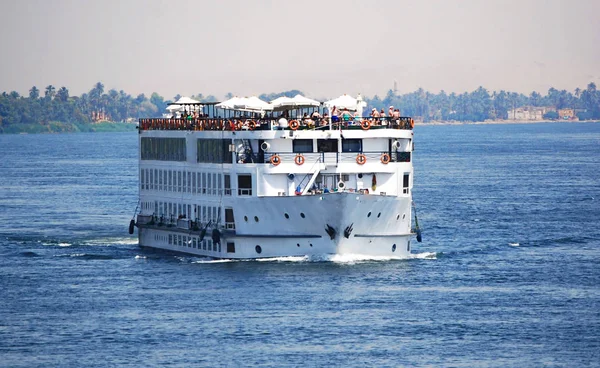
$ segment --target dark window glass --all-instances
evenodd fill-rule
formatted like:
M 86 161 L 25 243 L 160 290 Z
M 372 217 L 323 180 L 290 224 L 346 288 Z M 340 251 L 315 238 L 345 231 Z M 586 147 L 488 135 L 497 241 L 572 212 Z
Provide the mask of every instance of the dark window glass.
M 293 140 L 293 152 L 296 153 L 312 153 L 313 151 L 313 140 L 307 139 L 295 139 L 297 140 Z
M 342 152 L 361 152 L 362 150 L 362 140 L 360 139 L 343 139 L 342 142 Z
M 318 152 L 338 152 L 338 140 L 334 139 L 319 139 L 318 141 L 317 139 L 317 144 Z

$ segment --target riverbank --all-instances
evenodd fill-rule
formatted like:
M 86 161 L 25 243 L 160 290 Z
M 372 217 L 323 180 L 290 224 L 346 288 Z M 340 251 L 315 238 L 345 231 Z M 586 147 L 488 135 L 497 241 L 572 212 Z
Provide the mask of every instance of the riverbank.
M 568 121 L 560 120 L 562 121 L 542 120 L 528 120 L 524 121 L 508 120 L 487 120 L 489 121 L 477 122 L 471 122 L 449 121 L 433 121 L 425 123 L 423 122 L 416 122 L 416 125 L 424 125 L 422 126 L 431 125 L 464 125 L 468 124 L 473 125 L 482 125 L 505 124 L 528 124 L 551 123 L 598 123 L 599 121 L 590 120 L 576 121 Z
M 136 124 L 119 122 L 103 122 L 91 124 L 75 122 L 51 122 L 47 124 L 21 124 L 9 125 L 4 127 L 0 127 L 0 134 L 33 134 L 56 133 L 67 133 L 90 132 L 119 132 L 136 131 Z

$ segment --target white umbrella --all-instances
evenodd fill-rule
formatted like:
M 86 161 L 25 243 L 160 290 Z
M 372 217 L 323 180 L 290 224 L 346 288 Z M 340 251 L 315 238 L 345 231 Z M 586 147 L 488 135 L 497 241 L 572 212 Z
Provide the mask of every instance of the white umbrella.
M 255 96 L 247 97 L 239 99 L 234 105 L 233 103 L 234 109 L 238 110 L 247 111 L 256 111 L 256 112 L 273 110 L 273 106 Z
M 318 101 L 310 99 L 298 94 L 294 98 L 284 97 L 280 97 L 270 102 L 272 106 L 275 111 L 280 111 L 285 110 L 291 108 L 314 107 L 318 107 L 321 103 Z
M 234 97 L 232 98 L 215 105 L 216 109 L 217 108 L 232 110 L 235 108 L 235 104 L 239 103 L 241 99 L 242 98 L 236 97 Z
M 359 95 L 359 99 L 353 97 L 345 94 L 337 98 L 323 103 L 330 109 L 334 106 L 337 106 L 338 110 L 342 109 L 346 109 L 350 110 L 355 111 L 366 106 L 366 104 Z
M 171 112 L 180 111 L 181 109 L 181 105 L 175 104 L 170 104 L 170 105 L 166 107 L 166 111 L 167 110 Z
M 200 104 L 200 102 L 191 98 L 187 97 L 183 96 L 185 97 L 180 97 L 180 99 L 179 100 L 174 103 L 176 104 Z

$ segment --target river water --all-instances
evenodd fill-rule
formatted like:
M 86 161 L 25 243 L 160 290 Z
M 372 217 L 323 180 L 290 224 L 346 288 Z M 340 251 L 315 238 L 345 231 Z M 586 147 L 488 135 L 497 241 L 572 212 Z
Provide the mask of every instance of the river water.
M 137 204 L 137 137 L 135 133 L 108 133 L 45 135 L 0 135 L 0 367 L 155 366 L 378 366 L 463 366 L 561 367 L 600 366 L 600 124 L 551 123 L 543 124 L 419 126 L 415 129 L 415 198 L 424 240 L 414 245 L 411 260 L 374 260 L 349 257 L 314 259 L 293 258 L 264 261 L 215 261 L 139 249 L 136 238 L 127 235 L 127 226 Z

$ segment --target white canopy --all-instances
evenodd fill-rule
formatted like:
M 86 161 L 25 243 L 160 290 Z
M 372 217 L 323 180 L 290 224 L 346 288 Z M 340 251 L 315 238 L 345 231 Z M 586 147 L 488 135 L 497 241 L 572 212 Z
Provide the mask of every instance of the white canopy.
M 345 94 L 337 98 L 323 103 L 330 109 L 334 106 L 336 106 L 338 110 L 341 109 L 346 109 L 356 111 L 365 107 L 366 103 L 362 99 L 359 93 L 358 99 Z
M 176 104 L 200 104 L 200 102 L 189 97 L 183 96 L 185 97 L 180 97 L 180 99 L 179 100 L 174 103 Z
M 321 102 L 311 99 L 307 98 L 299 94 L 292 98 L 286 97 L 280 97 L 270 102 L 272 106 L 275 111 L 280 111 L 285 110 L 290 108 L 311 107 L 316 107 L 320 106 Z
M 228 100 L 222 102 L 216 105 L 217 108 L 233 110 L 242 111 L 259 112 L 272 110 L 273 108 L 271 105 L 255 96 L 250 97 L 234 97 Z
M 166 107 L 166 110 L 171 111 L 169 112 L 180 111 L 182 109 L 181 105 L 175 104 L 170 104 L 170 105 Z

